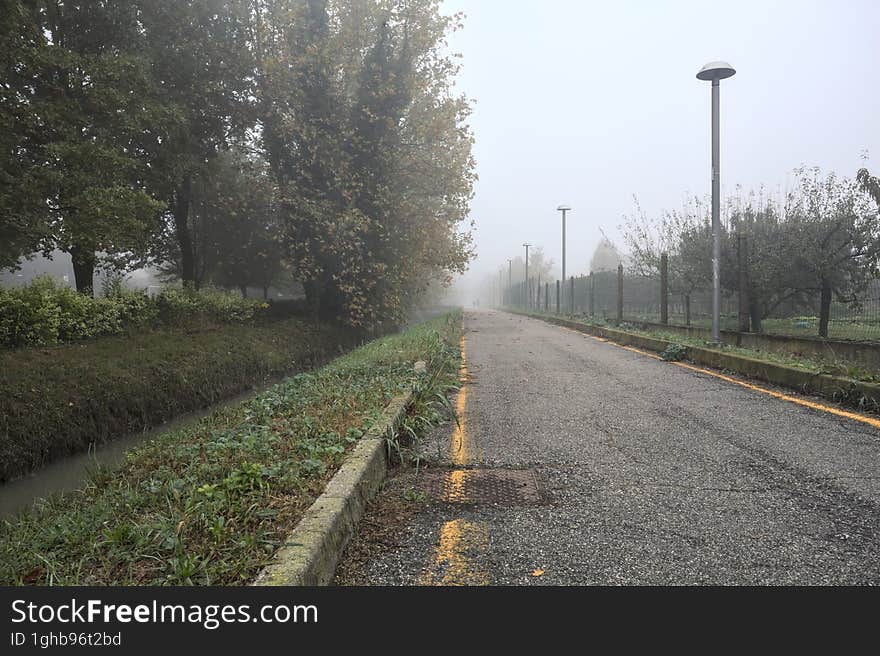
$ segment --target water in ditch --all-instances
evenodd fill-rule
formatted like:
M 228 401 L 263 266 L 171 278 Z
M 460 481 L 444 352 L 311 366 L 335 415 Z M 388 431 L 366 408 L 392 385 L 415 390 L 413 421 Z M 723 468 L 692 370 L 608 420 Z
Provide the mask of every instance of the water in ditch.
M 128 451 L 147 442 L 161 433 L 184 428 L 193 424 L 203 417 L 219 409 L 240 403 L 268 388 L 268 384 L 228 399 L 204 409 L 183 414 L 153 429 L 127 435 L 100 445 L 87 452 L 75 454 L 56 460 L 26 476 L 0 485 L 0 519 L 8 518 L 53 494 L 73 491 L 82 488 L 90 473 L 98 465 L 112 467 L 119 465 Z

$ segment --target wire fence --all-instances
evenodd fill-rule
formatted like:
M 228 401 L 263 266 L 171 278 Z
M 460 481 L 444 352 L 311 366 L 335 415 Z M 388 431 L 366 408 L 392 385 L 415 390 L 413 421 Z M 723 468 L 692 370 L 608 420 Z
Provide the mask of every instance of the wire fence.
M 665 295 L 662 277 L 638 276 L 622 269 L 615 271 L 605 271 L 570 278 L 566 281 L 523 281 L 504 290 L 501 301 L 503 305 L 557 314 L 582 316 L 606 322 L 619 322 L 712 328 L 712 287 L 699 286 L 684 292 L 667 287 Z M 827 339 L 880 341 L 880 280 L 871 280 L 860 293 L 845 301 L 833 297 L 828 308 Z M 762 309 L 759 320 L 745 320 L 749 332 L 798 337 L 820 337 L 821 298 L 818 292 L 814 294 L 794 294 Z M 744 313 L 748 314 L 748 307 L 742 307 L 738 292 L 722 289 L 720 308 L 721 330 L 743 331 Z

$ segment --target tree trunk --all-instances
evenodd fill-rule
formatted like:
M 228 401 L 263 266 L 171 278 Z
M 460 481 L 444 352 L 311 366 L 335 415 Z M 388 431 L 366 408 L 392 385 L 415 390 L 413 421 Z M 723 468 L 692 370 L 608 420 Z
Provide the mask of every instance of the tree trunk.
M 830 282 L 823 280 L 821 289 L 820 302 L 819 336 L 824 338 L 828 338 L 828 331 L 830 316 L 830 307 L 832 299 L 832 291 Z
M 196 287 L 195 255 L 192 235 L 189 224 L 192 192 L 192 179 L 190 175 L 186 175 L 177 191 L 173 205 L 173 213 L 175 228 L 175 233 L 180 253 L 180 270 L 181 278 L 185 287 Z
M 263 293 L 263 298 L 264 300 L 268 300 L 269 296 L 268 295 L 268 286 L 264 286 L 262 287 Z
M 619 263 L 617 271 L 617 321 L 619 325 L 623 320 L 623 303 L 624 295 L 623 286 L 624 282 L 623 273 L 623 265 Z
M 741 332 L 750 332 L 750 313 L 749 309 L 750 301 L 750 290 L 748 270 L 747 242 L 745 236 L 737 234 L 738 297 L 739 302 L 738 307 L 738 330 Z
M 247 286 L 245 285 L 240 285 L 239 287 L 242 298 L 248 298 L 248 293 Z
M 664 252 L 661 256 L 660 273 L 660 322 L 665 325 L 668 324 L 668 255 Z
M 322 299 L 322 284 L 318 281 L 305 281 L 303 285 L 304 292 L 309 315 L 317 322 L 320 316 Z
M 94 251 L 73 246 L 68 250 L 72 260 L 76 290 L 81 294 L 89 296 L 93 296 L 93 285 L 94 273 L 97 261 Z

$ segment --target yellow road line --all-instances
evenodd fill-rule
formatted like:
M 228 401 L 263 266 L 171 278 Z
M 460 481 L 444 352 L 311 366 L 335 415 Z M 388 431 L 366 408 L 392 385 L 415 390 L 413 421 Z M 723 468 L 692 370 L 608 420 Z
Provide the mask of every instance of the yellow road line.
M 725 375 L 707 368 L 680 362 L 672 362 L 671 364 L 696 372 L 714 377 L 725 381 L 784 401 L 869 425 L 875 428 L 880 428 L 880 419 L 803 398 L 790 395 Z M 566 328 L 571 331 L 602 342 L 611 344 L 620 348 L 659 360 L 663 360 L 659 356 L 634 347 L 627 346 L 572 329 Z
M 486 524 L 457 519 L 443 524 L 440 531 L 440 541 L 436 551 L 433 565 L 423 576 L 421 581 L 422 585 L 488 585 L 490 581 L 488 573 L 476 561 L 474 557 L 487 551 L 489 539 Z
M 462 502 L 466 501 L 466 495 L 465 486 L 468 476 L 468 470 L 462 469 L 457 469 L 448 473 L 444 481 L 443 492 L 443 500 L 449 502 Z
M 460 342 L 461 359 L 460 374 L 461 387 L 457 395 L 456 406 L 457 423 L 450 443 L 450 455 L 453 463 L 460 466 L 469 464 L 470 458 L 470 441 L 467 429 L 467 420 L 465 412 L 467 407 L 468 387 L 468 378 L 469 374 L 467 366 L 465 337 L 462 336 Z
M 489 543 L 488 527 L 483 523 L 455 519 L 444 523 L 440 530 L 439 543 L 435 550 L 432 562 L 420 579 L 422 585 L 487 585 L 491 582 L 488 573 L 477 561 L 477 556 L 487 551 Z M 466 341 L 462 335 L 460 346 L 462 361 L 460 371 L 461 386 L 456 401 L 456 413 L 458 420 L 450 441 L 450 456 L 455 465 L 462 467 L 471 464 L 472 441 L 468 431 L 466 414 L 468 397 L 469 379 L 466 354 Z M 447 474 L 444 484 L 444 499 L 448 501 L 459 501 L 465 499 L 465 484 L 470 472 L 464 469 L 455 469 Z

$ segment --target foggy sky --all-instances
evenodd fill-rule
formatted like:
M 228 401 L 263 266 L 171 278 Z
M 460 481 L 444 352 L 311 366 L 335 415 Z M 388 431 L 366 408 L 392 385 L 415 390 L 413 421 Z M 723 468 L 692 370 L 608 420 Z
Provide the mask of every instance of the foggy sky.
M 472 122 L 479 179 L 472 207 L 478 256 L 464 284 L 498 270 L 508 257 L 522 254 L 524 240 L 540 246 L 559 265 L 561 245 L 559 203 L 569 203 L 567 274 L 585 273 L 602 228 L 617 242 L 622 215 L 633 210 L 633 194 L 649 215 L 680 207 L 687 194 L 703 196 L 710 191 L 710 83 L 697 81 L 694 74 L 709 60 L 728 60 L 738 73 L 721 84 L 721 154 L 722 200 L 739 186 L 783 192 L 794 168 L 803 164 L 853 177 L 867 150 L 869 169 L 880 170 L 880 1 L 665 2 L 560 0 L 444 0 L 445 13 L 465 12 L 464 28 L 451 39 L 450 47 L 463 55 L 458 88 L 476 101 Z

